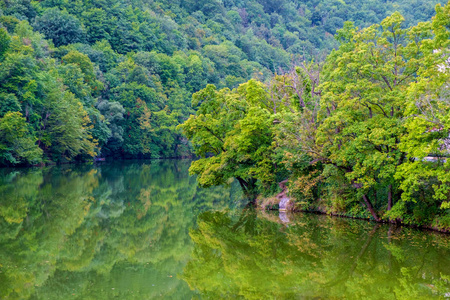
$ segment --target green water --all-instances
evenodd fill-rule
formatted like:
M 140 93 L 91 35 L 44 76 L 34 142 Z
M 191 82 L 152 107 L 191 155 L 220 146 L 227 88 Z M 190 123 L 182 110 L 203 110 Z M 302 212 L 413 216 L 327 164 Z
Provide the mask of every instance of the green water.
M 224 299 L 237 298 L 260 299 L 411 299 L 450 298 L 450 236 L 433 232 L 309 214 L 281 215 L 264 213 L 244 208 L 245 203 L 237 185 L 205 189 L 196 186 L 195 178 L 188 176 L 189 161 L 166 161 L 109 163 L 96 166 L 68 166 L 39 169 L 0 170 L 0 299 Z

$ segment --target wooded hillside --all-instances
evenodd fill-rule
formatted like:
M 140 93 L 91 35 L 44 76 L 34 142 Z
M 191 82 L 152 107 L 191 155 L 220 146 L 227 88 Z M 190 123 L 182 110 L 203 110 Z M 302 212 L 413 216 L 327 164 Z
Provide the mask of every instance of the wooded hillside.
M 212 83 L 218 88 L 234 88 L 252 78 L 265 82 L 277 73 L 281 74 L 305 60 L 321 60 L 338 43 L 333 36 L 349 19 L 361 28 L 378 22 L 398 9 L 405 17 L 405 26 L 429 19 L 434 13 L 435 0 L 419 1 L 296 1 L 190 1 L 58 0 L 33 1 L 27 0 L 7 0 L 0 3 L 0 165 L 36 164 L 43 162 L 61 162 L 90 159 L 95 156 L 136 157 L 178 157 L 192 154 L 189 143 L 176 126 L 184 122 L 195 111 L 191 106 L 191 95 Z

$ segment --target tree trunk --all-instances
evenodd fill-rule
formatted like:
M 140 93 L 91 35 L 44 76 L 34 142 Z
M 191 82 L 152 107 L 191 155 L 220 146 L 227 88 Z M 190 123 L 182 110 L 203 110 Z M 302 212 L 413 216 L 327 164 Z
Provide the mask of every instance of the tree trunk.
M 388 206 L 387 210 L 390 211 L 392 209 L 393 205 L 393 201 L 392 197 L 393 199 L 392 190 L 392 185 L 389 185 L 388 198 Z
M 248 183 L 243 179 L 240 177 L 236 177 L 236 178 L 240 184 L 243 190 L 246 191 L 248 187 Z
M 256 190 L 256 179 L 252 178 L 251 178 L 247 181 L 240 177 L 236 177 L 240 184 L 242 189 L 243 189 L 244 193 L 251 201 L 254 205 L 256 202 L 256 197 L 257 199 Z
M 363 197 L 363 199 L 367 207 L 367 208 L 370 212 L 375 220 L 378 222 L 380 221 L 380 219 L 374 209 L 372 204 L 367 196 L 367 195 L 364 194 Z

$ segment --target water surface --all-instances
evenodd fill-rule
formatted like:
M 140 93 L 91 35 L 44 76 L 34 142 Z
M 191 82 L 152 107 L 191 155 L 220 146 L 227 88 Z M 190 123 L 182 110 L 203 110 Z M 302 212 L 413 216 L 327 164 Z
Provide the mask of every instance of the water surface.
M 247 209 L 238 185 L 204 189 L 197 187 L 195 178 L 188 175 L 189 160 L 167 160 L 147 162 L 120 162 L 91 166 L 68 166 L 33 169 L 0 170 L 0 299 L 240 299 L 411 299 L 450 298 L 450 236 L 427 231 L 310 214 L 278 215 Z

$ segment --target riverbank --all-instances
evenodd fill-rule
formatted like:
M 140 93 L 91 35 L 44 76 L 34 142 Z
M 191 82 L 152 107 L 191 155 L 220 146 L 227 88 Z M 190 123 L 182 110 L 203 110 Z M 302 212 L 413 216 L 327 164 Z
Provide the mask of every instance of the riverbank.
M 139 161 L 152 161 L 175 160 L 193 160 L 197 158 L 194 156 L 182 156 L 178 157 L 171 157 L 149 158 L 123 158 L 107 157 L 101 160 L 95 159 L 84 160 L 62 161 L 55 162 L 53 161 L 48 161 L 42 162 L 38 164 L 27 164 L 11 166 L 12 165 L 0 165 L 0 169 L 8 169 L 13 168 L 18 169 L 37 168 L 54 166 L 73 165 L 87 165 L 94 164 L 96 165 L 106 163 L 110 163 L 118 161 L 125 162 L 134 161 L 138 162 Z
M 298 207 L 293 199 L 289 195 L 289 191 L 287 185 L 288 181 L 284 180 L 278 184 L 281 190 L 282 191 L 272 197 L 258 197 L 256 204 L 258 209 L 263 210 L 268 210 L 279 211 L 280 213 L 288 211 L 294 213 L 308 213 L 326 215 L 343 218 L 371 221 L 375 223 L 384 224 L 392 224 L 425 230 L 437 231 L 441 233 L 450 234 L 450 227 L 440 227 L 429 224 L 422 225 L 406 223 L 399 219 L 391 220 L 382 218 L 378 221 L 371 217 L 364 217 L 353 215 L 349 213 L 341 212 L 342 213 L 329 211 L 323 206 L 310 207 L 309 209 L 302 209 Z

